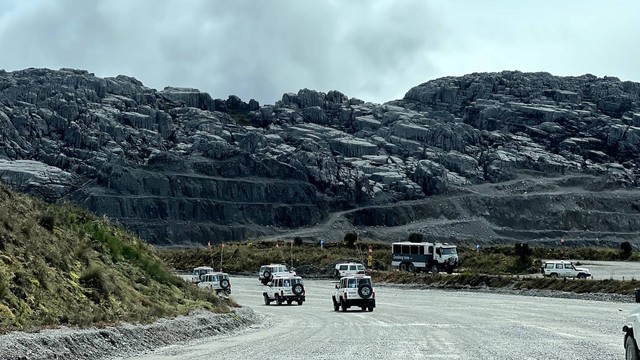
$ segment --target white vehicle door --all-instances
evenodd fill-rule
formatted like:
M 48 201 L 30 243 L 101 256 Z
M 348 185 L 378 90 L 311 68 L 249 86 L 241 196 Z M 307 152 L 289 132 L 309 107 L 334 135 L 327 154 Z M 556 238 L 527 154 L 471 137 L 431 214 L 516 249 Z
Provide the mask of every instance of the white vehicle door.
M 565 276 L 568 277 L 575 277 L 577 274 L 577 272 L 574 267 L 573 264 L 569 263 L 567 264 L 565 264 Z
M 565 272 L 564 267 L 562 263 L 556 263 L 555 266 L 554 272 L 558 274 L 558 276 L 564 276 Z
M 340 265 L 339 272 L 340 270 L 340 275 L 342 276 L 346 275 L 348 269 L 348 265 Z

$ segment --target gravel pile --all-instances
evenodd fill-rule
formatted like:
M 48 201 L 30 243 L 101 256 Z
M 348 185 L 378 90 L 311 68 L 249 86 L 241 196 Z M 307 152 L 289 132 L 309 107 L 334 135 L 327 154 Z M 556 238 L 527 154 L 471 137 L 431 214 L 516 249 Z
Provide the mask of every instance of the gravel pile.
M 164 346 L 187 342 L 193 340 L 208 337 L 234 334 L 262 321 L 261 317 L 248 308 L 239 308 L 228 314 L 216 314 L 206 311 L 195 311 L 188 315 L 170 319 L 161 319 L 154 323 L 145 325 L 123 324 L 115 327 L 82 329 L 64 328 L 45 330 L 35 333 L 14 332 L 0 337 L 0 358 L 4 360 L 69 359 L 112 359 L 137 355 Z

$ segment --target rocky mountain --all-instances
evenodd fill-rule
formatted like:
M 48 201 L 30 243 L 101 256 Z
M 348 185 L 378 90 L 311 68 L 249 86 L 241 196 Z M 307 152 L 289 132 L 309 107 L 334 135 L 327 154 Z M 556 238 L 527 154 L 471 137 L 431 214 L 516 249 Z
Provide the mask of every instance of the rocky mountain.
M 640 84 L 609 77 L 559 77 L 544 73 L 479 73 L 433 80 L 409 89 L 404 98 L 377 105 L 334 91 L 326 93 L 306 89 L 284 95 L 274 105 L 261 105 L 253 99 L 247 103 L 233 95 L 222 101 L 196 89 L 168 87 L 160 91 L 148 88 L 132 77 L 99 78 L 82 70 L 29 69 L 12 72 L 0 71 L 0 178 L 14 188 L 53 201 L 72 201 L 120 222 L 154 244 L 202 244 L 261 237 L 303 236 L 336 240 L 352 229 L 381 240 L 405 239 L 409 232 L 420 232 L 430 239 L 470 242 L 576 239 L 587 241 L 640 240 Z

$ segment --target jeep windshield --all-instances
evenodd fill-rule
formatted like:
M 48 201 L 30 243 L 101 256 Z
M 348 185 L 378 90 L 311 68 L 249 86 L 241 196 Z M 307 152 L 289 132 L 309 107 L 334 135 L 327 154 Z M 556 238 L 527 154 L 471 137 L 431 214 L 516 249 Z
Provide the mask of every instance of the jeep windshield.
M 347 283 L 347 287 L 350 288 L 355 288 L 360 286 L 364 284 L 369 285 L 371 285 L 371 281 L 369 278 L 359 279 L 351 278 L 353 279 L 348 279 Z

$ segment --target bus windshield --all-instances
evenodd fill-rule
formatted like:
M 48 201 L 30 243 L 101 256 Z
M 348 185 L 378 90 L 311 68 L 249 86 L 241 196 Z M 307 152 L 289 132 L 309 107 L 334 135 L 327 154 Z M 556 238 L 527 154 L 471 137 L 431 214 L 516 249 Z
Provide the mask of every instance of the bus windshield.
M 456 255 L 457 253 L 456 248 L 442 248 L 441 250 L 443 255 Z

